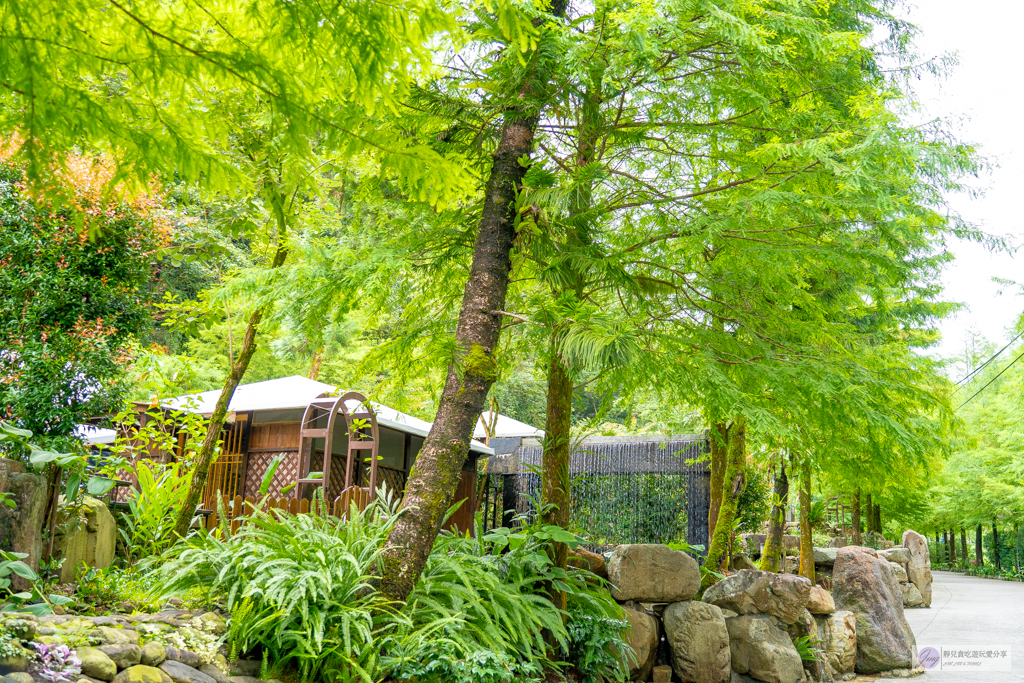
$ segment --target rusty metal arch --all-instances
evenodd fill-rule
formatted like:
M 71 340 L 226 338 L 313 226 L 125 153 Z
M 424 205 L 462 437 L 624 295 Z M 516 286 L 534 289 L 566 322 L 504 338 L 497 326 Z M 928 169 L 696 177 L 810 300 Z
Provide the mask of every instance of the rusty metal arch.
M 341 414 L 346 424 L 348 445 L 347 450 L 345 484 L 343 490 L 337 493 L 337 497 L 354 493 L 351 489 L 360 488 L 353 485 L 354 462 L 356 457 L 364 451 L 370 450 L 370 475 L 367 493 L 370 501 L 375 499 L 379 453 L 379 429 L 375 412 L 367 398 L 359 392 L 347 392 L 339 397 L 320 396 L 307 406 L 300 424 L 299 459 L 296 480 L 296 497 L 301 500 L 306 486 L 322 486 L 325 500 L 330 500 L 330 477 L 334 428 L 337 416 Z M 324 438 L 323 472 L 319 478 L 312 477 L 310 470 L 314 444 L 317 438 Z M 346 404 L 351 401 L 357 401 L 356 409 L 362 412 L 350 412 Z M 328 423 L 326 428 L 311 427 L 325 418 Z M 365 425 L 357 428 L 356 420 L 366 421 Z

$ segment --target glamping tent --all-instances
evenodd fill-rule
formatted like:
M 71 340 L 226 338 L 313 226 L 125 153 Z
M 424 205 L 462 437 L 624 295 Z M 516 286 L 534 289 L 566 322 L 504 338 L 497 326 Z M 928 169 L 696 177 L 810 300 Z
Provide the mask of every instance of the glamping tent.
M 238 386 L 231 401 L 223 438 L 222 452 L 210 470 L 203 507 L 212 508 L 217 495 L 258 497 L 259 487 L 270 464 L 276 458 L 281 458 L 268 492 L 272 497 L 309 495 L 310 486 L 297 486 L 284 494 L 283 489 L 298 482 L 311 483 L 310 473 L 323 472 L 327 499 L 337 498 L 347 485 L 369 487 L 373 476 L 377 487 L 384 485 L 399 497 L 403 494 L 409 472 L 432 424 L 383 405 L 372 404 L 373 420 L 376 424 L 375 459 L 368 457 L 370 439 L 350 446 L 348 420 L 368 413 L 350 413 L 346 419 L 329 420 L 326 411 L 315 413 L 316 407 L 338 403 L 336 387 L 300 376 L 282 378 Z M 474 439 L 464 465 L 455 500 L 469 499 L 450 520 L 461 529 L 471 528 L 475 507 L 478 457 L 493 455 L 493 450 Z M 214 410 L 221 391 L 215 390 L 162 401 L 160 406 L 167 410 L 191 412 L 209 417 Z M 325 463 L 324 450 L 328 442 L 328 423 L 332 424 L 330 431 L 330 459 Z M 350 410 L 363 410 L 357 400 L 347 400 Z M 303 439 L 308 439 L 304 462 L 299 456 Z M 171 458 L 172 454 L 163 454 L 157 457 Z M 363 430 L 369 435 L 369 425 Z

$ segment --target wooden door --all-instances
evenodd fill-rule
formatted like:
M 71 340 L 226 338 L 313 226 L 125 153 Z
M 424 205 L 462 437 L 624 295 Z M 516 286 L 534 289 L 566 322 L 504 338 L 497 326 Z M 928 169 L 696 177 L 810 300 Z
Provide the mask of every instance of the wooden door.
M 473 472 L 462 471 L 453 501 L 453 503 L 462 500 L 466 501 L 451 517 L 445 527 L 446 529 L 453 530 L 457 527 L 459 533 L 464 534 L 468 529 L 471 534 L 475 532 L 474 523 L 476 505 L 477 473 Z

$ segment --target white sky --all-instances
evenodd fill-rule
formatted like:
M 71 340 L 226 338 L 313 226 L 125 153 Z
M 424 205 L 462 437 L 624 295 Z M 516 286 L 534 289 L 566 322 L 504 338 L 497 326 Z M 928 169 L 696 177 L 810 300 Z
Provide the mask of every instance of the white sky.
M 947 80 L 923 79 L 914 86 L 928 116 L 960 120 L 960 139 L 980 144 L 982 153 L 998 167 L 979 182 L 986 195 L 978 200 L 959 195 L 950 198 L 951 205 L 966 219 L 988 233 L 1010 237 L 1016 244 L 1024 243 L 1020 200 L 1024 178 L 1024 90 L 1020 85 L 1024 67 L 1024 51 L 1019 40 L 1020 26 L 1024 24 L 1024 2 L 1009 0 L 921 0 L 909 8 L 909 19 L 919 27 L 918 50 L 923 58 L 954 52 L 960 61 Z M 945 273 L 946 299 L 966 303 L 967 309 L 940 324 L 944 339 L 937 352 L 946 358 L 962 351 L 968 331 L 973 328 L 1000 346 L 1010 339 L 1006 333 L 1024 307 L 1024 298 L 1017 295 L 1015 288 L 1004 287 L 992 281 L 993 276 L 1024 281 L 1011 254 L 989 252 L 980 246 L 963 242 L 951 245 L 957 259 Z

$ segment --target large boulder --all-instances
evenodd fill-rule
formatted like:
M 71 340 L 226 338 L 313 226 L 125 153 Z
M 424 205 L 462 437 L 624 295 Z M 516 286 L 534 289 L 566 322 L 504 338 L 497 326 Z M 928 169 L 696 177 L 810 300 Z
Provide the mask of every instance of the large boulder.
M 115 664 L 119 671 L 141 663 L 142 650 L 138 645 L 130 644 L 109 644 L 99 646 L 97 649 L 107 655 Z
M 915 584 L 909 582 L 901 585 L 902 599 L 904 608 L 915 608 L 923 606 L 923 598 L 919 590 Z
M 635 600 L 647 602 L 675 602 L 692 599 L 700 586 L 701 577 L 699 567 L 695 560 L 685 553 L 659 544 L 632 544 L 617 546 L 608 563 L 608 578 L 612 585 L 611 594 L 618 601 Z
M 856 615 L 852 612 L 846 611 L 838 611 L 826 616 L 816 617 L 817 637 L 820 642 L 819 646 L 832 670 L 837 674 L 845 674 L 854 672 L 856 662 L 857 646 Z
M 663 619 L 667 641 L 671 649 L 673 669 L 680 680 L 689 683 L 729 683 L 731 676 L 730 638 L 722 612 L 717 606 L 697 601 L 685 601 L 671 604 L 664 610 Z
M 878 551 L 878 556 L 891 562 L 906 564 L 910 562 L 912 558 L 910 550 L 905 547 L 895 547 Z
M 807 578 L 789 574 L 779 574 L 755 570 L 741 570 L 735 574 L 727 577 L 710 587 L 703 595 L 703 601 L 740 614 L 763 614 L 775 616 L 787 624 L 793 624 L 807 607 L 812 583 Z
M 659 639 L 658 621 L 654 616 L 634 609 L 623 608 L 624 619 L 629 622 L 630 632 L 625 640 L 633 652 L 633 657 L 628 657 L 631 681 L 647 681 L 655 661 Z
M 732 666 L 733 670 L 740 674 L 746 674 L 755 679 L 767 683 L 800 683 L 804 680 L 802 661 L 789 634 L 777 627 L 770 616 L 747 614 L 726 620 L 729 637 Z
M 931 584 L 932 580 L 931 566 L 927 538 L 914 530 L 906 530 L 902 536 L 903 546 L 910 552 L 910 559 L 906 567 L 909 580 L 916 585 L 922 596 L 923 606 L 930 607 L 932 596 Z
M 826 590 L 819 586 L 811 586 L 807 607 L 810 613 L 818 615 L 827 614 L 834 612 L 836 608 L 832 595 Z
M 33 569 L 38 569 L 42 546 L 42 531 L 46 500 L 46 479 L 41 475 L 26 472 L 25 463 L 0 457 L 0 493 L 10 493 L 15 507 L 0 504 L 0 550 L 28 554 L 22 561 Z M 30 582 L 19 576 L 11 575 L 14 590 L 23 591 L 31 590 Z
M 894 669 L 912 668 L 915 664 L 916 642 L 912 631 L 903 614 L 902 593 L 887 561 L 869 555 L 854 546 L 839 550 L 833 574 L 833 596 L 838 609 L 856 614 L 857 649 L 856 673 L 871 674 Z

